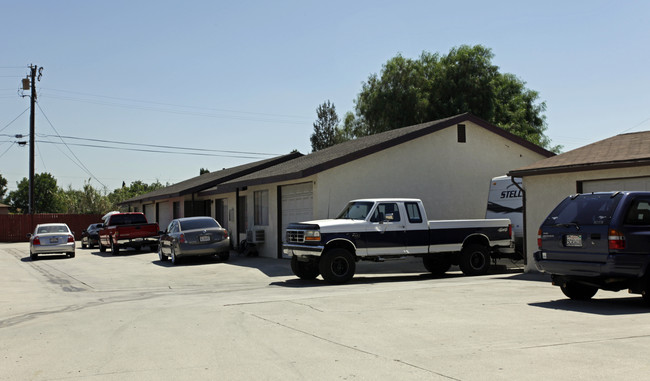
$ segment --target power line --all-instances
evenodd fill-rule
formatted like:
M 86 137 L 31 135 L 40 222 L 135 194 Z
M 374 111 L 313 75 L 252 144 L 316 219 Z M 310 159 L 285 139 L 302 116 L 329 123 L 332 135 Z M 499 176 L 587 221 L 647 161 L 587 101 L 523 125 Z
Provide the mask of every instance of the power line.
M 20 114 L 14 119 L 10 122 L 4 127 L 1 130 L 0 128 L 0 132 L 1 132 L 7 128 L 14 122 L 19 118 L 26 112 L 29 110 L 29 107 L 28 107 Z
M 265 153 L 242 151 L 223 150 L 199 148 L 189 147 L 171 146 L 155 144 L 132 143 L 132 142 L 115 141 L 102 139 L 85 138 L 68 136 L 49 135 L 45 134 L 39 134 L 39 136 L 46 137 L 60 137 L 68 139 L 80 140 L 115 144 L 119 144 L 136 146 L 140 146 L 172 149 L 183 150 L 200 151 L 207 152 L 216 152 L 238 154 L 243 154 L 265 156 L 277 156 L 280 154 L 272 153 Z

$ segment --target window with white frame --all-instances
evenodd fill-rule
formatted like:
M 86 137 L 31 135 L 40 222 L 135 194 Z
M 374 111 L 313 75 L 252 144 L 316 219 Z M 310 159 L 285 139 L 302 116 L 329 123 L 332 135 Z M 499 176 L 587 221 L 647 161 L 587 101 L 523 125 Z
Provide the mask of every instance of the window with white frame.
M 269 193 L 267 189 L 262 191 L 254 191 L 254 225 L 259 226 L 268 226 L 269 222 Z

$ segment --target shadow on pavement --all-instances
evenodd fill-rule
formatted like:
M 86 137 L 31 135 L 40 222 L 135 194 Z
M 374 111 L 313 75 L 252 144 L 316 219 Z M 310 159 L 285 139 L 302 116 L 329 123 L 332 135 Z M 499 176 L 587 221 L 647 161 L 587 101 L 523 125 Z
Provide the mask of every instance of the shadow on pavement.
M 528 304 L 535 307 L 584 313 L 607 316 L 627 315 L 636 314 L 646 314 L 650 313 L 650 307 L 646 305 L 641 296 L 631 296 L 624 298 L 605 298 L 599 299 L 597 298 L 583 301 L 567 299 L 563 299 L 545 302 L 532 303 Z
M 75 259 L 73 258 L 69 258 L 67 255 L 63 254 L 40 254 L 36 260 L 37 261 L 59 260 L 64 259 Z M 35 262 L 28 256 L 20 259 L 22 263 L 23 262 Z

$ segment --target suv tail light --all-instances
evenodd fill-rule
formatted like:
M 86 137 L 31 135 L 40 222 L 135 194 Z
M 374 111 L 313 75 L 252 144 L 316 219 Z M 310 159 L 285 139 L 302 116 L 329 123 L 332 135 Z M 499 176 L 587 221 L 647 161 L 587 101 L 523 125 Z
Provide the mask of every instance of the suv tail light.
M 625 249 L 625 237 L 622 232 L 618 231 L 614 229 L 610 229 L 609 231 L 608 240 L 608 246 L 610 250 L 620 250 Z
M 538 233 L 537 240 L 538 249 L 541 250 L 542 248 L 542 237 L 541 239 L 542 234 L 542 230 L 540 229 L 538 229 Z

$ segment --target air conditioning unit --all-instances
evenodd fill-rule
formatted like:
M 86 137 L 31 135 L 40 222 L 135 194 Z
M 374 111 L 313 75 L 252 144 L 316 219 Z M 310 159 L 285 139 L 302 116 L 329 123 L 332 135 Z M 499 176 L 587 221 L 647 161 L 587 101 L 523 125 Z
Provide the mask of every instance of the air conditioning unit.
M 247 241 L 250 243 L 263 243 L 265 240 L 265 231 L 263 230 L 251 230 L 247 231 Z

